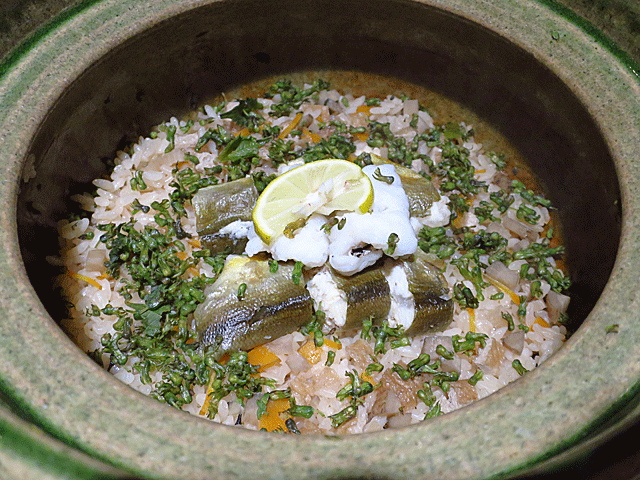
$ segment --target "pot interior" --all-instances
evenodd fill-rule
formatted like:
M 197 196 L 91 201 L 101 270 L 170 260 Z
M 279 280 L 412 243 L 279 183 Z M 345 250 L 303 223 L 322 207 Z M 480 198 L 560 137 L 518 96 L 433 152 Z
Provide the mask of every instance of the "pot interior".
M 42 122 L 30 146 L 27 162 L 35 167 L 35 178 L 22 186 L 17 209 L 19 237 L 24 262 L 32 284 L 53 319 L 61 319 L 65 311 L 64 301 L 52 286 L 59 271 L 47 262 L 47 257 L 57 255 L 57 222 L 75 210 L 71 195 L 91 189 L 90 181 L 106 172 L 115 152 L 150 131 L 151 127 L 173 116 L 178 117 L 227 91 L 257 81 L 319 70 L 337 82 L 331 86 L 365 89 L 383 85 L 409 85 L 432 93 L 479 119 L 500 138 L 504 137 L 554 204 L 566 247 L 566 267 L 571 277 L 570 329 L 576 329 L 594 306 L 607 281 L 615 260 L 621 229 L 620 195 L 614 164 L 602 134 L 582 103 L 558 76 L 528 52 L 483 27 L 452 14 L 415 2 L 383 0 L 341 2 L 338 10 L 334 1 L 245 0 L 233 2 L 216 2 L 176 15 L 133 37 L 92 63 L 62 94 Z

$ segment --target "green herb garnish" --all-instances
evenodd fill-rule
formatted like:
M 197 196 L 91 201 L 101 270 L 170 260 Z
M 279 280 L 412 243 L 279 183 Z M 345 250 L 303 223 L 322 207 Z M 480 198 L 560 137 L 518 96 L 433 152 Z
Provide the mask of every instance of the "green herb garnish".
M 520 376 L 521 376 L 528 372 L 528 371 L 522 364 L 519 359 L 515 359 L 512 363 L 512 366 Z

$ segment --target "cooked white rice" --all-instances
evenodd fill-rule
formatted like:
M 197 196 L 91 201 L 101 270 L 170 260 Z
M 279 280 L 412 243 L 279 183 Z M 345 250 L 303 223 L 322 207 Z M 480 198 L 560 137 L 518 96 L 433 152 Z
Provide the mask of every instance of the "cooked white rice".
M 566 302 L 543 281 L 541 287 L 543 294 L 536 298 L 531 297 L 531 282 L 520 278 L 519 272 L 526 260 L 518 260 L 505 267 L 497 264 L 490 267 L 508 290 L 500 299 L 495 296 L 502 291 L 492 284 L 484 289 L 484 298 L 476 310 L 464 309 L 456 302 L 453 321 L 446 331 L 412 338 L 408 346 L 388 350 L 376 360 L 384 369 L 370 374 L 368 379 L 377 387 L 364 397 L 355 417 L 337 429 L 332 427 L 330 416 L 343 410 L 350 402 L 337 399 L 336 394 L 349 381 L 345 374 L 354 370 L 362 373 L 371 362 L 373 340 L 364 342 L 359 333 L 352 337 L 341 337 L 342 349 L 323 347 L 321 358 L 313 365 L 298 351 L 310 338 L 296 331 L 266 345 L 281 360 L 259 374 L 276 380 L 278 390 L 289 388 L 298 405 L 311 405 L 316 411 L 310 419 L 297 418 L 297 427 L 303 433 L 362 433 L 422 422 L 431 407 L 415 396 L 425 380 L 421 378 L 403 381 L 393 371 L 394 364 L 406 365 L 424 351 L 442 362 L 442 370 L 459 373 L 459 380 L 452 382 L 447 393 L 434 385 L 433 391 L 442 412 L 447 413 L 492 393 L 521 376 L 512 364 L 517 359 L 527 371 L 537 367 L 559 349 L 565 339 L 566 328 L 557 322 Z M 125 222 L 131 219 L 132 203 L 136 200 L 145 205 L 168 198 L 174 169 L 185 164 L 185 152 L 196 156 L 200 162 L 189 167 L 201 174 L 216 164 L 218 151 L 212 141 L 198 153 L 193 148 L 206 131 L 219 125 L 236 136 L 241 129 L 209 105 L 196 114 L 196 120 L 207 120 L 206 126 L 197 122 L 185 132 L 180 130 L 188 124 L 173 117 L 167 124 L 177 127 L 174 150 L 164 153 L 170 143 L 164 130 L 159 129 L 153 137 L 140 138 L 129 153 L 119 152 L 110 178 L 95 180 L 96 195 L 80 195 L 74 198 L 91 217 L 60 224 L 61 258 L 68 273 L 59 280 L 72 307 L 63 325 L 80 348 L 87 352 L 100 351 L 102 335 L 114 332 L 115 316 L 89 316 L 84 313 L 94 305 L 101 309 L 107 306 L 126 307 L 124 298 L 118 291 L 127 277 L 125 272 L 118 281 L 107 274 L 108 251 L 96 225 Z M 302 135 L 285 137 L 294 142 L 294 149 L 301 149 L 327 130 L 321 127 L 335 120 L 354 127 L 366 127 L 370 121 L 388 123 L 392 132 L 408 141 L 434 127 L 432 119 L 426 111 L 418 109 L 418 101 L 390 96 L 372 108 L 365 108 L 365 98 L 342 94 L 334 90 L 324 90 L 288 115 L 275 118 L 268 116 L 271 104 L 279 99 L 258 99 L 264 108 L 259 112 L 272 124 L 286 128 L 301 111 L 306 122 Z M 473 232 L 483 229 L 499 233 L 507 239 L 509 251 L 516 251 L 542 239 L 551 219 L 547 207 L 532 206 L 541 219 L 534 225 L 521 221 L 516 214 L 522 198 L 514 192 L 515 201 L 505 213 L 492 212 L 500 221 L 480 224 L 472 209 L 454 222 L 456 228 L 467 227 Z M 489 184 L 489 190 L 475 195 L 472 207 L 490 201 L 490 194 L 503 188 L 497 184 L 501 174 L 489 156 L 469 136 L 464 145 L 476 170 L 476 179 Z M 220 401 L 214 421 L 230 425 L 236 424 L 240 414 L 244 428 L 260 429 L 257 413 L 258 394 L 241 405 L 232 394 Z M 478 348 L 470 355 L 458 353 L 449 361 L 436 353 L 438 344 L 451 350 L 453 335 L 463 335 L 470 331 L 487 334 L 488 338 L 485 348 Z M 110 370 L 118 379 L 144 394 L 152 392 L 154 385 L 144 383 L 132 367 L 136 359 L 130 358 L 124 367 L 111 366 Z M 187 255 L 198 249 L 194 211 L 187 203 L 188 216 L 182 227 L 194 237 L 185 241 Z M 464 279 L 456 266 L 448 262 L 443 267 L 443 275 L 451 288 L 460 281 L 476 294 L 474 283 Z M 198 416 L 207 397 L 206 385 L 194 386 L 192 403 L 182 408 Z M 362 137 L 355 136 L 356 156 L 366 151 L 387 157 L 387 148 L 371 148 Z M 420 142 L 419 151 L 437 164 L 442 159 L 442 149 Z M 152 211 L 135 213 L 138 226 L 156 225 Z M 268 161 L 268 149 L 265 145 L 258 153 L 264 164 L 256 169 L 271 173 L 275 170 Z M 200 261 L 197 272 L 191 270 L 185 275 L 214 275 L 212 266 Z M 433 226 L 446 225 L 450 236 L 452 227 L 444 217 L 435 215 L 425 222 Z M 528 298 L 526 313 L 520 320 L 514 296 Z M 131 181 L 138 171 L 148 187 L 142 191 L 132 188 Z M 504 311 L 528 328 L 508 329 Z M 428 169 L 423 160 L 415 160 L 413 168 L 419 171 Z M 484 373 L 474 386 L 468 381 L 479 369 Z M 336 352 L 332 366 L 325 366 L 329 350 Z M 547 308 L 551 297 L 553 302 L 564 304 L 561 308 Z M 224 111 L 230 111 L 238 102 L 228 102 Z M 109 365 L 108 354 L 102 354 L 104 366 Z M 161 373 L 152 374 L 152 381 L 160 381 Z M 225 180 L 227 171 L 217 174 L 221 182 Z

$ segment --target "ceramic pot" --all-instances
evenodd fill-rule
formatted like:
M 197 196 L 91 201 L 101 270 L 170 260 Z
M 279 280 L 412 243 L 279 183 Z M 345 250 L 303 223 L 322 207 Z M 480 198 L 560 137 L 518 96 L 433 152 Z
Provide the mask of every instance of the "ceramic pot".
M 1 387 L 7 408 L 1 411 L 5 430 L 28 437 L 42 448 L 55 451 L 81 472 L 97 471 L 106 476 L 134 475 L 178 479 L 245 478 L 319 478 L 438 479 L 493 478 L 544 470 L 575 458 L 635 419 L 640 363 L 635 361 L 640 344 L 638 269 L 640 265 L 639 179 L 640 87 L 634 68 L 618 50 L 568 11 L 541 2 L 506 0 L 467 1 L 351 0 L 278 0 L 107 0 L 84 2 L 51 22 L 0 66 L 1 205 L 0 300 L 3 315 L 0 342 Z M 571 317 L 575 332 L 560 351 L 539 368 L 491 396 L 461 410 L 415 426 L 377 433 L 342 437 L 274 435 L 221 426 L 179 412 L 131 390 L 96 365 L 71 342 L 58 326 L 63 304 L 50 287 L 55 273 L 45 259 L 57 251 L 56 222 L 70 211 L 69 197 L 105 170 L 105 159 L 159 122 L 192 109 L 218 93 L 268 75 L 283 75 L 321 69 L 342 82 L 368 82 L 373 74 L 431 89 L 463 106 L 488 123 L 519 151 L 557 209 L 567 248 L 567 267 L 573 279 Z

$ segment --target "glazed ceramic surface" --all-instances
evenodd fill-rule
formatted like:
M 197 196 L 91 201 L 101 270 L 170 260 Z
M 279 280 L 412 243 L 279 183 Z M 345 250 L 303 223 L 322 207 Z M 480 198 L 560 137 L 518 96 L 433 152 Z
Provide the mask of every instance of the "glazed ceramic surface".
M 473 2 L 459 1 L 229 1 L 110 0 L 84 3 L 52 24 L 0 66 L 0 196 L 2 203 L 0 306 L 1 310 L 0 379 L 6 403 L 57 440 L 34 430 L 33 436 L 93 474 L 117 476 L 120 470 L 142 476 L 185 479 L 266 477 L 288 479 L 315 478 L 498 478 L 561 463 L 572 452 L 604 439 L 615 426 L 637 418 L 635 399 L 640 378 L 640 364 L 635 361 L 640 344 L 638 269 L 640 265 L 639 178 L 640 99 L 637 74 L 623 56 L 572 15 L 542 3 L 499 0 Z M 557 206 L 567 242 L 569 270 L 575 279 L 572 313 L 582 323 L 566 345 L 540 368 L 492 396 L 460 411 L 408 428 L 339 438 L 320 436 L 299 437 L 238 430 L 188 416 L 137 393 L 112 378 L 71 343 L 57 325 L 58 304 L 48 288 L 52 276 L 44 257 L 55 248 L 55 222 L 68 210 L 68 195 L 104 170 L 103 158 L 165 118 L 182 113 L 220 92 L 267 75 L 291 73 L 303 69 L 360 70 L 423 85 L 466 105 L 501 131 L 518 148 Z M 20 433 L 20 426 L 7 415 L 2 428 Z M 25 165 L 35 166 L 36 178 L 23 182 Z

